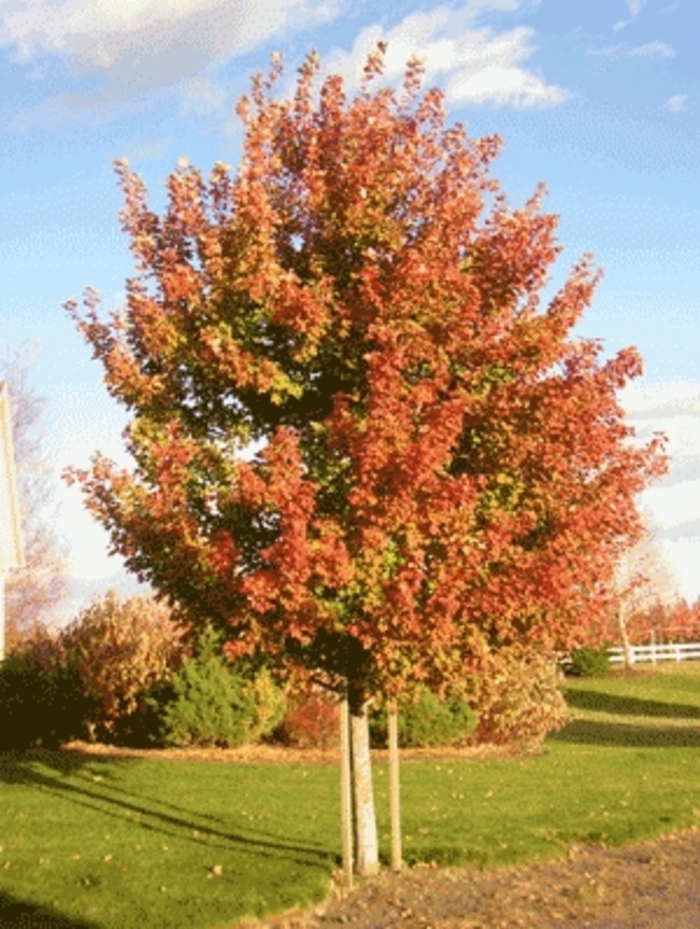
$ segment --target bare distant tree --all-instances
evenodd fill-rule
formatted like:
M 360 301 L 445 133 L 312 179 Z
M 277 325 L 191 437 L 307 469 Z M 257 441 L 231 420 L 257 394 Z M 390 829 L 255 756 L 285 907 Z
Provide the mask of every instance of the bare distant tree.
M 671 567 L 665 558 L 658 542 L 651 515 L 645 512 L 645 534 L 638 542 L 624 553 L 618 565 L 615 582 L 620 597 L 616 618 L 616 623 L 624 651 L 624 667 L 630 667 L 632 663 L 631 646 L 631 623 L 636 616 L 647 614 L 655 607 L 661 604 L 668 604 L 678 599 L 677 579 Z
M 68 593 L 67 569 L 68 563 L 68 548 L 57 531 L 57 509 L 54 497 L 58 476 L 46 455 L 43 422 L 45 400 L 37 394 L 31 383 L 31 373 L 37 351 L 36 344 L 25 342 L 16 347 L 6 343 L 0 359 L 0 379 L 6 382 L 11 400 L 13 436 L 25 551 L 25 566 L 10 573 L 6 583 L 6 645 L 8 653 L 36 626 L 51 620 L 55 609 Z

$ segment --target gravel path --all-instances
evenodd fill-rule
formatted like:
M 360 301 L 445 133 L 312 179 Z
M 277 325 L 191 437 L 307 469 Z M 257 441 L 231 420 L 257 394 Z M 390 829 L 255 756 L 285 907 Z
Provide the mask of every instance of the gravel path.
M 700 828 L 696 828 L 615 850 L 594 846 L 572 846 L 567 858 L 485 872 L 472 867 L 448 869 L 420 867 L 396 875 L 388 872 L 362 883 L 351 893 L 309 910 L 292 912 L 263 922 L 249 920 L 240 925 L 247 927 L 263 926 L 272 929 L 308 929 L 343 925 L 357 929 L 387 929 L 391 927 L 434 929 L 550 929 L 554 927 L 581 929 L 700 929 Z

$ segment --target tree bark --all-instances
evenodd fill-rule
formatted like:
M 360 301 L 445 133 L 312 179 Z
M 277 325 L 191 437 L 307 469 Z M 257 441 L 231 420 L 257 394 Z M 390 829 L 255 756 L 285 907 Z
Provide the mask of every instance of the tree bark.
M 378 843 L 371 766 L 367 704 L 360 695 L 350 692 L 350 722 L 353 789 L 355 820 L 355 866 L 358 875 L 367 876 L 377 874 L 379 870 Z
M 618 608 L 617 614 L 619 631 L 621 636 L 623 648 L 623 665 L 626 670 L 631 669 L 633 663 L 632 658 L 631 644 L 627 628 L 627 618 L 623 607 Z

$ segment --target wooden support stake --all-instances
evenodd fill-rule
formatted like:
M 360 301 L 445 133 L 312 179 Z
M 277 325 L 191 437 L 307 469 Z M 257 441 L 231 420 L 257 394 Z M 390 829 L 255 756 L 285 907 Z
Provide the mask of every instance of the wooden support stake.
M 390 703 L 387 709 L 388 719 L 389 760 L 390 776 L 390 807 L 391 829 L 391 866 L 393 871 L 400 871 L 402 867 L 402 848 L 400 814 L 400 786 L 398 740 L 398 711 L 395 703 Z
M 351 767 L 349 728 L 350 724 L 349 715 L 349 706 L 347 692 L 344 692 L 341 704 L 340 725 L 341 788 L 342 861 L 346 884 L 349 890 L 353 888 L 353 830 Z

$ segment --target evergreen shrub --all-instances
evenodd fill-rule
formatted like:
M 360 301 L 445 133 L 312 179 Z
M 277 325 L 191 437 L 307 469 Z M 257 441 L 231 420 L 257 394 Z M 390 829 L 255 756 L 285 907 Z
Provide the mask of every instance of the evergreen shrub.
M 565 673 L 570 676 L 579 677 L 604 677 L 611 671 L 610 657 L 607 648 L 597 648 L 590 646 L 585 646 L 572 652 L 570 662 L 566 664 Z
M 467 740 L 476 726 L 476 715 L 467 702 L 457 698 L 441 699 L 428 689 L 421 689 L 416 700 L 400 708 L 397 723 L 399 747 L 431 747 L 452 746 Z M 386 707 L 370 712 L 370 734 L 371 742 L 374 747 L 386 747 L 388 740 Z
M 181 666 L 168 682 L 162 682 L 151 690 L 148 701 L 160 721 L 156 739 L 160 744 L 180 747 L 197 746 L 234 747 L 244 745 L 270 732 L 279 722 L 284 711 L 283 697 L 266 670 L 251 676 L 240 668 L 229 664 L 222 651 L 220 636 L 209 626 L 200 636 L 193 655 L 184 658 Z

